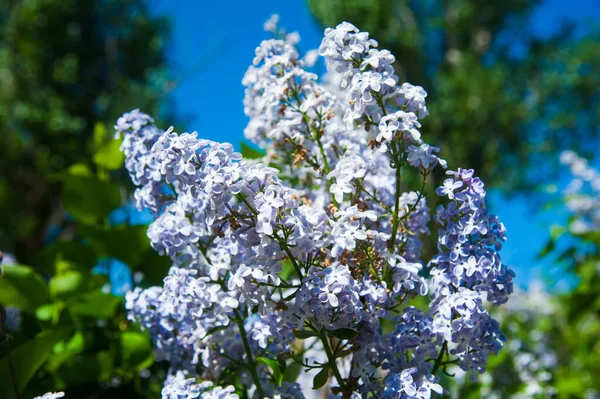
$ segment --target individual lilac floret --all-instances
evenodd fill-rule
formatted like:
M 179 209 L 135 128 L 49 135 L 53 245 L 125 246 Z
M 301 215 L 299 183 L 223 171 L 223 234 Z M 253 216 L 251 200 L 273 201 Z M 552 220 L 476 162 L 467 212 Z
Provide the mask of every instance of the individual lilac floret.
M 367 239 L 367 230 L 364 226 L 364 222 L 368 220 L 375 221 L 378 215 L 371 211 L 360 211 L 357 206 L 350 206 L 345 211 L 338 213 L 338 219 L 332 223 L 331 236 L 331 240 L 334 244 L 331 251 L 332 257 L 337 257 L 341 255 L 344 250 L 352 250 L 356 248 L 357 241 L 361 241 Z
M 420 86 L 414 86 L 411 84 L 406 82 L 401 85 L 397 92 L 401 95 L 405 105 L 408 111 L 415 113 L 418 117 L 422 119 L 426 117 L 429 113 L 429 112 L 426 106 L 426 102 L 427 92 Z
M 341 159 L 336 166 L 336 168 L 328 174 L 327 178 L 336 180 L 330 187 L 330 191 L 338 203 L 342 202 L 344 198 L 344 194 L 349 194 L 355 191 L 356 189 L 352 182 L 358 179 L 364 178 L 367 172 L 367 165 L 363 159 L 363 158 L 356 154 L 352 154 Z

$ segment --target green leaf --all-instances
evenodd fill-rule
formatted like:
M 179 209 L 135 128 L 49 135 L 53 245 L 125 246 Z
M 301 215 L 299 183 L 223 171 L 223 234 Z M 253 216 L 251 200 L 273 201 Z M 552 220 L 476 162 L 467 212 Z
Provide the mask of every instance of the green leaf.
M 311 330 L 294 330 L 293 333 L 295 337 L 301 340 L 307 339 L 308 338 L 317 336 L 317 333 Z
M 35 312 L 36 316 L 39 320 L 45 321 L 58 320 L 60 313 L 64 308 L 64 302 L 60 301 L 49 304 L 45 304 L 37 308 Z
M 291 260 L 287 259 L 282 262 L 282 269 L 280 273 L 279 274 L 280 278 L 284 280 L 287 280 L 295 274 L 295 270 L 291 261 Z
M 66 273 L 54 276 L 49 283 L 50 293 L 53 298 L 67 298 L 79 293 L 83 292 L 89 289 L 89 280 L 81 273 L 77 271 L 68 271 Z
M 70 175 L 77 176 L 92 177 L 94 176 L 92 172 L 88 166 L 86 164 L 82 163 L 78 163 L 71 165 L 67 170 L 67 174 Z M 61 179 L 64 178 L 64 173 L 62 173 L 57 176 Z
M 358 331 L 352 329 L 346 328 L 340 328 L 342 329 L 333 330 L 329 331 L 333 336 L 341 340 L 347 340 L 355 338 L 358 334 Z
M 123 165 L 124 161 L 124 153 L 120 151 L 121 140 L 112 140 L 105 144 L 97 150 L 93 157 L 94 163 L 100 167 L 109 170 L 116 170 L 120 169 Z
M 316 375 L 315 376 L 313 380 L 313 388 L 311 389 L 315 390 L 318 389 L 322 387 L 327 383 L 329 375 L 329 366 L 327 365 Z
M 107 142 L 109 138 L 108 133 L 104 125 L 100 122 L 96 122 L 94 125 L 93 133 L 94 145 L 96 148 L 100 148 L 103 144 Z
M 561 226 L 554 225 L 550 227 L 550 230 L 551 238 L 554 240 L 558 239 L 560 236 L 569 231 L 568 230 L 568 229 L 562 226 Z
M 33 271 L 30 267 L 19 265 L 8 265 L 6 266 L 1 266 L 2 272 L 0 275 L 0 304 L 7 306 L 15 307 L 27 312 L 35 312 L 36 308 L 40 306 L 48 301 L 48 290 L 42 277 Z
M 257 357 L 257 362 L 262 363 L 268 366 L 273 374 L 273 377 L 278 386 L 280 386 L 283 380 L 283 373 L 282 366 L 280 362 L 276 360 L 263 357 Z
M 121 205 L 121 198 L 118 186 L 109 182 L 103 181 L 94 176 L 78 175 L 70 173 L 63 176 L 63 184 L 62 201 L 66 211 L 79 221 L 92 224 L 104 219 L 115 209 Z
M 543 258 L 555 250 L 555 241 L 551 239 L 550 238 L 542 250 L 540 252 L 537 257 L 538 259 L 542 259 Z
M 118 306 L 122 303 L 122 299 L 113 295 L 104 293 L 99 290 L 96 290 L 76 297 L 71 299 L 69 306 L 71 313 L 76 315 L 92 317 L 102 319 L 108 319 L 114 314 Z
M 262 158 L 267 154 L 264 151 L 257 149 L 243 141 L 241 144 L 241 153 L 243 157 L 243 158 L 250 159 L 258 159 Z
M 283 381 L 290 382 L 296 382 L 299 376 L 302 372 L 302 366 L 299 364 L 294 362 L 288 366 L 283 374 Z
M 55 345 L 69 336 L 71 329 L 65 329 L 44 331 L 12 351 L 12 368 L 19 392 L 22 392 L 24 388 L 42 365 L 50 356 Z M 0 397 L 4 399 L 14 399 L 16 396 L 14 390 L 8 358 L 6 356 L 0 360 Z
M 124 332 L 121 336 L 121 353 L 123 364 L 127 367 L 133 368 L 138 372 L 151 366 L 154 360 L 152 347 L 148 335 L 141 332 L 134 332 L 130 331 L 128 332 Z

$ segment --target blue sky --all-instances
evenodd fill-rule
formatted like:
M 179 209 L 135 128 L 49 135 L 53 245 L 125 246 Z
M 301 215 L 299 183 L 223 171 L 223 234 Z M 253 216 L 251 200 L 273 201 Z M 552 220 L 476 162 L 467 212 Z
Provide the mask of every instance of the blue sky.
M 183 116 L 188 130 L 196 130 L 203 137 L 219 141 L 227 141 L 237 145 L 243 138 L 243 130 L 247 122 L 242 106 L 243 94 L 242 77 L 253 57 L 254 49 L 266 36 L 262 29 L 264 21 L 273 13 L 280 14 L 282 25 L 289 31 L 298 31 L 301 35 L 300 50 L 305 51 L 319 46 L 323 30 L 311 19 L 306 0 L 205 1 L 183 0 L 148 0 L 154 13 L 168 15 L 172 22 L 172 36 L 169 48 L 170 63 L 179 81 L 172 95 L 178 113 Z M 555 213 L 532 214 L 531 205 L 523 197 L 508 201 L 499 195 L 492 195 L 492 208 L 503 220 L 509 231 L 509 239 L 503 251 L 503 259 L 517 270 L 517 282 L 524 287 L 532 277 L 544 274 L 554 277 L 553 284 L 558 287 L 564 286 L 563 274 L 553 269 L 551 262 L 541 262 L 535 257 L 546 242 L 549 226 L 556 221 Z M 582 25 L 589 20 L 600 21 L 600 0 L 546 0 L 535 11 L 531 20 L 532 27 L 538 34 L 546 36 L 552 33 L 565 18 L 576 21 Z

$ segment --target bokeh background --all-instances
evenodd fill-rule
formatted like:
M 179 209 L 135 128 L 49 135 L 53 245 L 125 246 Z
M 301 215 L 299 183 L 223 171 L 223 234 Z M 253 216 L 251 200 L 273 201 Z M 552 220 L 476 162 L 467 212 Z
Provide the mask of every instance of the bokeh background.
M 146 335 L 125 321 L 121 295 L 133 286 L 159 283 L 169 265 L 151 250 L 144 234 L 148 216 L 133 209 L 129 201 L 131 190 L 111 127 L 118 116 L 134 107 L 153 115 L 164 128 L 173 125 L 180 131 L 198 131 L 200 136 L 241 146 L 245 124 L 242 78 L 260 41 L 268 37 L 263 28 L 264 21 L 277 12 L 282 26 L 301 35 L 300 50 L 318 49 L 324 28 L 346 20 L 367 31 L 396 56 L 400 78 L 427 89 L 430 114 L 422 130 L 427 141 L 439 146 L 450 165 L 474 168 L 491 189 L 491 208 L 505 223 L 510 234 L 502 256 L 517 272 L 517 284 L 527 293 L 535 292 L 538 302 L 559 302 L 545 310 L 533 307 L 518 310 L 532 317 L 512 323 L 517 342 L 511 365 L 518 368 L 517 355 L 532 348 L 524 331 L 537 329 L 554 344 L 576 336 L 578 317 L 590 321 L 580 333 L 590 339 L 561 356 L 555 348 L 537 350 L 555 353 L 555 366 L 547 383 L 558 390 L 543 394 L 577 398 L 594 394 L 592 377 L 598 368 L 587 363 L 598 349 L 598 262 L 581 272 L 582 255 L 598 252 L 598 243 L 592 239 L 581 245 L 578 237 L 557 234 L 572 220 L 561 195 L 571 176 L 559 162 L 560 151 L 572 149 L 596 165 L 600 148 L 600 2 L 591 0 L 487 0 L 346 0 L 230 1 L 226 2 L 170 0 L 0 0 L 0 248 L 5 254 L 5 264 L 18 263 L 28 267 L 4 269 L 8 278 L 0 281 L 0 303 L 4 317 L 0 331 L 0 397 L 15 397 L 10 368 L 18 367 L 17 389 L 26 397 L 52 389 L 64 389 L 76 397 L 153 397 L 159 392 L 165 368 L 155 361 Z M 521 391 L 524 377 L 506 372 L 500 387 L 493 384 L 457 388 L 455 394 L 482 396 L 482 386 L 508 397 Z M 575 303 L 574 295 L 584 285 L 588 292 L 572 312 L 560 303 Z M 491 365 L 497 376 L 510 368 L 504 358 Z M 566 320 L 563 327 L 546 325 L 559 314 Z M 38 355 L 29 364 L 23 360 L 32 351 Z M 11 364 L 8 358 L 10 348 L 17 352 Z M 324 72 L 324 65 L 318 62 L 314 71 Z

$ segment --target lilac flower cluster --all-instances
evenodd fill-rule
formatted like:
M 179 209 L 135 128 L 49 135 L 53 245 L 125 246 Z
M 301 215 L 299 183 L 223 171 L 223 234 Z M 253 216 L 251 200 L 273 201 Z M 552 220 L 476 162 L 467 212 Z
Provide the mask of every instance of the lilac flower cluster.
M 115 126 L 115 138 L 123 138 L 121 149 L 125 155 L 125 166 L 134 184 L 139 187 L 135 193 L 137 206 L 140 210 L 145 208 L 158 213 L 162 203 L 155 201 L 161 195 L 160 176 L 155 158 L 151 153 L 152 147 L 158 138 L 164 132 L 156 127 L 152 118 L 136 109 L 119 118 Z
M 219 284 L 212 282 L 206 277 L 196 278 L 197 271 L 193 269 L 184 269 L 173 267 L 164 281 L 164 287 L 154 287 L 144 290 L 137 288 L 127 294 L 127 308 L 131 309 L 130 316 L 133 320 L 138 320 L 143 327 L 149 331 L 155 344 L 158 355 L 173 364 L 187 366 L 196 364 L 204 357 L 209 356 L 211 335 L 208 334 L 210 330 L 229 327 L 230 320 L 226 315 L 238 306 L 238 301 L 231 293 L 223 291 Z
M 426 263 L 421 254 L 424 238 L 431 235 L 430 214 L 423 188 L 433 169 L 446 163 L 436 155 L 438 150 L 422 141 L 420 118 L 427 116 L 424 89 L 399 82 L 393 68 L 394 56 L 348 22 L 327 30 L 319 51 L 326 59 L 330 74 L 322 85 L 307 70 L 295 47 L 297 37 L 283 34 L 274 18 L 265 27 L 277 37 L 262 42 L 243 81 L 246 87 L 245 110 L 250 119 L 245 137 L 268 150 L 263 162 L 243 159 L 230 144 L 200 139 L 197 133 L 178 133 L 156 129 L 150 117 L 133 110 L 117 122 L 117 134 L 124 137 L 125 162 L 135 184 L 138 205 L 148 207 L 156 216 L 147 233 L 154 248 L 174 261 L 162 287 L 136 288 L 127 295 L 128 316 L 150 332 L 158 355 L 172 365 L 163 390 L 163 398 L 202 397 L 310 397 L 312 390 L 282 380 L 287 368 L 299 366 L 314 378 L 313 387 L 327 386 L 334 397 L 428 398 L 443 391 L 436 374 L 455 363 L 466 371 L 483 372 L 488 354 L 497 352 L 502 345 L 502 333 L 484 308 L 482 294 L 495 305 L 503 304 L 512 290 L 512 272 L 502 264 L 498 253 L 505 238 L 503 225 L 487 211 L 483 184 L 471 171 L 460 169 L 437 191 L 451 202 L 437 210 L 436 221 L 442 226 L 437 237 L 439 254 Z M 420 190 L 409 191 L 403 174 L 422 182 Z M 207 381 L 228 386 L 236 375 L 234 386 L 212 388 Z M 428 303 L 426 310 L 416 310 L 415 303 Z
M 437 189 L 438 194 L 447 196 L 452 201 L 446 206 L 440 206 L 437 211 L 436 220 L 443 226 L 438 241 L 439 254 L 432 261 L 432 285 L 435 297 L 445 296 L 456 293 L 461 287 L 474 291 L 485 292 L 488 300 L 496 304 L 505 303 L 512 292 L 514 272 L 501 262 L 498 252 L 506 238 L 504 225 L 498 220 L 497 216 L 488 213 L 486 205 L 486 194 L 482 180 L 473 175 L 473 170 L 460 169 L 456 172 L 446 172 L 452 177 L 445 180 L 443 186 Z

